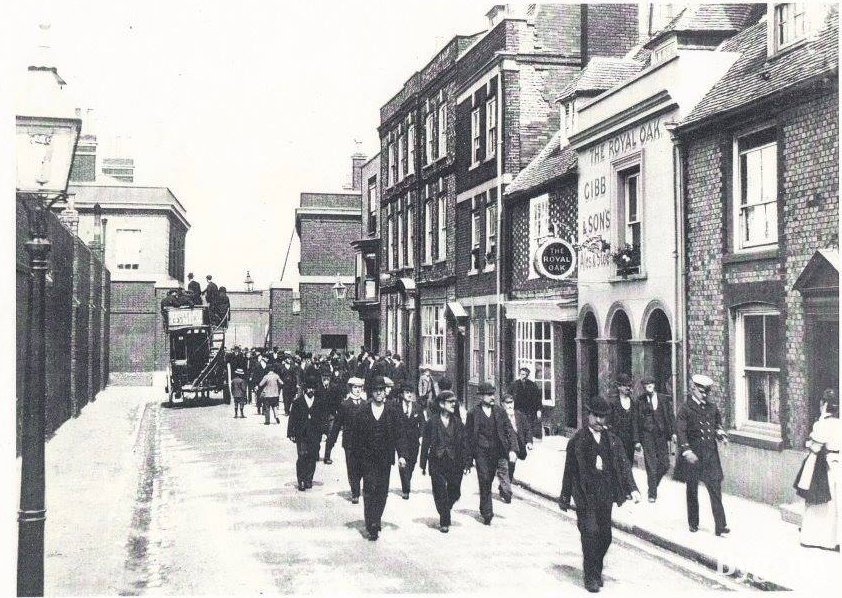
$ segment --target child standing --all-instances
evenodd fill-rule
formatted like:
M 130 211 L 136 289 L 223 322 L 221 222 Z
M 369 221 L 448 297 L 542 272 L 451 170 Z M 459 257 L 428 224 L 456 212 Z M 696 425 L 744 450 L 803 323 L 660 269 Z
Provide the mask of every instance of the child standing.
M 235 413 L 234 418 L 244 418 L 243 409 L 248 397 L 248 390 L 246 382 L 244 378 L 244 371 L 241 367 L 234 371 L 234 376 L 231 381 L 231 395 L 233 399 Z

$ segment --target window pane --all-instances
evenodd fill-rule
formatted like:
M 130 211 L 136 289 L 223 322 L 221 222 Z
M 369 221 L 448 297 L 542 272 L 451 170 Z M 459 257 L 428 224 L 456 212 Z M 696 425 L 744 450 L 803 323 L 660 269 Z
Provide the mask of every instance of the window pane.
M 628 215 L 629 222 L 638 220 L 638 193 L 637 195 L 638 188 L 637 184 L 638 180 L 638 176 L 630 176 L 627 180 L 627 193 Z
M 762 170 L 761 172 L 762 164 L 761 152 L 757 151 L 752 151 L 745 154 L 745 164 L 746 188 L 744 191 L 745 203 L 752 205 L 760 202 L 762 198 Z
M 761 195 L 763 201 L 773 201 L 777 199 L 777 172 L 776 145 L 770 145 L 760 150 L 762 174 L 762 190 Z
M 763 322 L 763 316 L 744 316 L 745 354 L 745 365 L 749 367 L 763 367 L 764 349 Z
M 765 343 L 766 351 L 765 366 L 771 368 L 780 368 L 782 364 L 783 346 L 783 339 L 780 333 L 780 325 L 778 316 L 765 316 Z
M 767 374 L 759 372 L 746 372 L 747 405 L 748 411 L 747 416 L 749 420 L 759 422 L 769 422 L 769 402 L 767 384 Z

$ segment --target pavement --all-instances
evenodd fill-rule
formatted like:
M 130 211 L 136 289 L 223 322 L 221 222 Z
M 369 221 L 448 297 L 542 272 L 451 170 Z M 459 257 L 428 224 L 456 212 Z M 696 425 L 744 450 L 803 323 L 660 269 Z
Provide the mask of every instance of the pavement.
M 702 483 L 699 490 L 700 524 L 698 532 L 689 532 L 686 515 L 685 486 L 666 475 L 659 486 L 657 503 L 647 503 L 647 485 L 642 454 L 638 453 L 633 473 L 643 501 L 635 505 L 631 500 L 614 510 L 613 522 L 615 527 L 718 571 L 729 574 L 756 587 L 769 590 L 826 591 L 842 565 L 839 553 L 800 546 L 798 527 L 782 519 L 778 508 L 734 495 L 723 495 L 723 502 L 731 534 L 716 537 L 706 489 Z M 557 500 L 560 492 L 568 438 L 561 436 L 549 436 L 535 441 L 533 449 L 525 461 L 518 461 L 514 483 L 549 499 Z
M 156 474 L 176 467 L 178 463 L 152 446 L 162 443 L 160 428 L 167 428 L 177 412 L 161 409 L 161 390 L 154 387 L 111 387 L 86 407 L 80 417 L 67 422 L 47 444 L 47 512 L 45 574 L 47 595 L 153 593 L 167 571 L 145 571 L 151 551 L 166 549 L 173 540 L 186 535 L 169 532 L 165 538 L 156 538 L 149 528 L 164 530 L 187 526 L 191 534 L 207 534 L 200 522 L 222 518 L 225 509 L 199 512 L 187 524 L 169 516 L 175 494 Z M 683 485 L 665 477 L 661 484 L 657 503 L 627 504 L 615 510 L 614 526 L 645 542 L 698 562 L 705 568 L 727 573 L 758 588 L 824 592 L 841 563 L 839 554 L 799 546 L 797 526 L 783 521 L 777 508 L 734 496 L 724 496 L 723 500 L 732 534 L 716 538 L 704 488 L 700 489 L 701 527 L 695 535 L 687 529 Z M 556 501 L 561 485 L 567 438 L 556 436 L 537 441 L 526 461 L 519 461 L 514 482 L 524 491 Z M 464 526 L 475 516 L 475 477 L 470 475 L 463 490 Z M 204 495 L 224 495 L 232 469 L 229 463 L 215 477 L 218 488 Z M 334 455 L 334 466 L 318 468 L 342 483 L 344 467 Z M 180 448 L 183 442 L 201 442 L 206 439 L 187 437 L 177 441 L 164 439 L 163 447 Z M 212 537 L 196 544 L 206 548 L 205 562 L 211 563 L 219 556 L 210 552 Z M 634 474 L 644 497 L 646 489 L 645 472 L 636 467 Z M 189 470 L 197 483 L 210 478 L 201 469 Z M 238 557 L 236 565 L 253 574 L 253 564 Z M 191 461 L 206 467 L 192 449 L 186 449 Z M 227 421 L 230 407 L 215 407 Z M 257 431 L 276 433 L 278 428 L 258 426 Z M 218 571 L 213 583 L 224 583 L 227 579 Z M 171 504 L 159 512 L 155 504 L 166 504 L 169 495 Z M 564 517 L 575 518 L 575 513 L 554 511 Z M 205 501 L 197 503 L 200 509 L 209 508 Z M 259 590 L 270 592 L 274 582 Z M 294 496 L 294 481 L 287 490 Z M 578 557 L 571 554 L 571 568 Z M 191 482 L 185 470 L 184 484 Z

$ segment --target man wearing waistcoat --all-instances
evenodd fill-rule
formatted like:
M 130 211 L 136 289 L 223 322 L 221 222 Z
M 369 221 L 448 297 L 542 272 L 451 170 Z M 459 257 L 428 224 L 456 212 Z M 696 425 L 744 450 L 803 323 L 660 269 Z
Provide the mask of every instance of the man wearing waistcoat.
M 669 470 L 670 465 L 669 452 L 669 440 L 675 440 L 674 427 L 674 418 L 672 404 L 668 397 L 659 395 L 655 390 L 655 380 L 650 376 L 646 376 L 640 381 L 645 391 L 638 398 L 635 404 L 635 412 L 634 416 L 636 420 L 634 427 L 636 451 L 642 449 L 647 476 L 648 496 L 649 502 L 655 502 L 657 498 L 657 488 L 662 478 Z
M 386 404 L 386 385 L 382 377 L 378 376 L 371 382 L 372 394 L 372 402 L 365 406 L 355 415 L 353 423 L 353 450 L 361 465 L 363 476 L 363 497 L 365 524 L 369 539 L 376 542 L 381 530 L 381 520 L 387 500 L 391 469 L 397 453 L 399 467 L 406 467 L 406 448 L 401 430 L 400 413 L 393 404 Z

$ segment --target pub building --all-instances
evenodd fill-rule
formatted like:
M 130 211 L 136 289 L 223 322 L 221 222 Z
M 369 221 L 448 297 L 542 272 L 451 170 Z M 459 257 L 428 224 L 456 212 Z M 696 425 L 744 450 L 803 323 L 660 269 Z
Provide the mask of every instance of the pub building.
M 571 433 L 579 425 L 581 412 L 577 396 L 576 337 L 576 254 L 573 245 L 576 238 L 577 180 L 575 155 L 562 132 L 558 132 L 507 188 L 503 205 L 506 221 L 511 223 L 504 243 L 510 250 L 510 257 L 505 262 L 504 280 L 510 281 L 505 306 L 506 317 L 503 338 L 503 360 L 516 368 L 529 367 L 531 377 L 542 391 L 542 418 L 544 428 L 551 433 Z
M 719 44 L 759 18 L 757 6 L 729 5 L 723 19 L 723 5 L 701 5 L 687 9 L 645 43 L 640 51 L 630 56 L 640 63 L 635 73 L 628 77 L 629 66 L 616 66 L 628 78 L 598 96 L 580 101 L 573 97 L 561 98 L 562 110 L 574 114 L 575 125 L 569 140 L 578 157 L 578 239 L 583 248 L 578 259 L 577 347 L 580 401 L 597 392 L 614 392 L 614 381 L 619 373 L 629 373 L 636 383 L 645 375 L 654 376 L 658 393 L 675 397 L 685 394 L 680 319 L 684 309 L 679 281 L 681 277 L 680 244 L 681 226 L 677 204 L 677 159 L 671 130 L 730 68 L 738 55 L 714 51 Z M 589 64 L 586 71 L 592 68 L 612 69 L 611 65 Z

